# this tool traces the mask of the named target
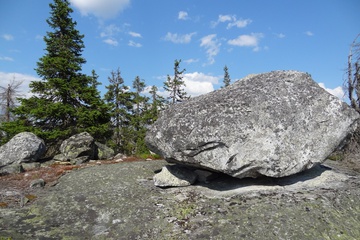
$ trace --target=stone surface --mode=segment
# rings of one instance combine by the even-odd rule
[[[197,178],[197,174],[192,170],[187,168],[187,167],[176,165],[167,165],[162,168],[161,172],[155,174],[154,178],[154,182],[155,186],[162,187],[175,187],[188,186],[194,183],[196,183],[195,182]]]
[[[41,179],[36,179],[32,181],[31,180],[30,187],[33,188],[41,188],[45,186],[45,182],[44,179],[39,178]]]
[[[5,239],[105,239],[109,240],[130,239],[156,239],[160,240],[177,239],[248,239],[254,240],[277,239],[303,240],[308,239],[360,239],[360,178],[358,173],[351,176],[335,168],[318,167],[283,179],[265,178],[252,179],[218,178],[208,184],[201,184],[178,188],[159,188],[154,186],[152,178],[155,171],[168,164],[164,161],[141,161],[89,167],[71,172],[61,177],[55,186],[41,189],[35,189],[29,194],[37,196],[36,200],[27,202],[22,208],[0,208],[0,236]],[[3,189],[0,183],[0,197],[11,194],[17,194],[11,197],[21,197],[16,193]]]
[[[151,127],[146,136],[146,142],[150,150],[164,157],[167,161],[181,163],[225,173],[238,178],[263,176],[278,177],[288,176],[310,168],[324,161],[356,127],[359,116],[354,110],[334,96],[328,93],[312,80],[309,74],[293,71],[276,71],[268,73],[253,75],[236,82],[228,87],[208,94],[193,98],[188,101],[172,106],[163,112],[157,121]]]
[[[12,164],[19,164],[23,163],[34,162],[40,159],[40,158],[44,153],[46,149],[44,141],[38,137],[34,134],[29,132],[24,132],[16,135],[8,142],[0,147],[0,167]]]
[[[24,170],[22,166],[22,164],[19,164],[16,163],[8,165],[1,167],[0,168],[0,175],[4,175],[18,173],[24,172]]]
[[[70,138],[64,140],[60,147],[60,149],[61,155],[57,156],[56,159],[60,159],[69,161],[73,161],[72,160],[76,162],[75,158],[76,159],[81,157],[82,163],[85,156],[86,160],[88,160],[96,158],[95,157],[96,149],[95,142],[94,138],[88,133],[87,132],[83,132],[70,137]]]
[[[94,159],[104,160],[108,160],[114,157],[114,150],[108,147],[104,144],[97,142],[95,142],[96,148],[96,158]]]

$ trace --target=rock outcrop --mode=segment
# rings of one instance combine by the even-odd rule
[[[55,156],[54,159],[62,161],[69,161],[75,164],[79,164],[95,158],[96,152],[95,140],[88,132],[84,132],[72,136],[68,139],[64,140],[60,147],[61,154]]]
[[[108,160],[114,157],[114,150],[108,147],[104,144],[97,142],[95,142],[96,150],[95,159],[104,160]]]
[[[0,147],[0,168],[11,165],[18,165],[22,163],[28,163],[38,161],[44,153],[46,149],[44,141],[38,137],[34,134],[29,132],[24,132],[16,135],[8,142]]]
[[[169,162],[185,164],[225,173],[238,178],[263,176],[282,177],[292,175],[312,167],[324,161],[356,127],[360,115],[334,96],[328,93],[312,80],[309,74],[295,71],[276,71],[268,73],[253,75],[238,81],[226,88],[197,97],[183,103],[175,105],[165,110],[156,122],[151,127],[146,136],[146,141],[150,150],[162,156]]]

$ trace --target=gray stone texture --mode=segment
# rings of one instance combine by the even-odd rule
[[[75,161],[80,160],[83,162],[85,157],[85,161],[87,160],[94,159],[95,157],[95,150],[96,152],[95,142],[94,138],[88,133],[87,132],[83,132],[72,136],[68,139],[64,140],[60,147],[60,149],[61,155],[57,156],[57,159],[61,159],[71,161]]]
[[[44,141],[38,137],[34,134],[29,132],[24,132],[16,135],[8,142],[0,147],[0,168],[12,164],[18,164],[25,163],[34,162],[40,159],[43,154],[44,154],[46,149]]]
[[[345,103],[324,90],[313,80],[309,74],[295,71],[275,71],[267,73],[252,75],[236,82],[228,87],[194,98],[180,104],[173,105],[164,111],[156,122],[149,130],[146,137],[146,141],[150,150],[162,156],[169,162],[174,162],[222,172],[238,178],[264,176],[277,177],[289,176],[310,168],[324,161],[357,126],[359,115]]]

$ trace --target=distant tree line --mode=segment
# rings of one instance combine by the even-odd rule
[[[98,89],[98,76],[94,69],[90,76],[82,73],[82,65],[87,62],[82,56],[82,52],[85,47],[83,41],[84,36],[76,28],[76,22],[69,16],[73,11],[70,6],[69,0],[55,0],[50,5],[50,15],[47,22],[52,31],[48,32],[44,38],[46,45],[46,52],[38,61],[36,71],[40,77],[41,81],[32,81],[29,86],[32,96],[28,98],[21,98],[18,91],[21,82],[12,81],[9,85],[0,88],[0,96],[2,111],[0,122],[0,144],[3,144],[19,132],[30,131],[45,140],[48,147],[56,148],[64,139],[81,132],[87,131],[99,141],[105,143],[110,146],[117,152],[136,155],[148,152],[144,140],[147,127],[155,121],[160,113],[166,106],[186,101],[189,97],[184,89],[185,85],[183,78],[184,69],[180,70],[181,60],[174,60],[174,76],[168,75],[164,83],[164,88],[170,96],[166,99],[161,96],[157,87],[153,85],[145,95],[146,82],[137,75],[134,79],[131,87],[126,85],[121,75],[120,68],[111,72],[108,78],[109,83],[106,87],[107,91],[102,98]],[[225,67],[224,83],[226,87],[231,81]]]

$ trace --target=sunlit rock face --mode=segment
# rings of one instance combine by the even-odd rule
[[[225,173],[238,178],[264,176],[277,177],[288,176],[310,168],[324,161],[356,127],[359,118],[359,114],[337,98],[324,90],[313,80],[309,74],[295,71],[274,71],[267,73],[252,75],[236,82],[228,87],[194,98],[180,104],[174,105],[163,111],[156,123],[152,125],[147,134],[146,141],[150,150],[162,156],[169,162],[175,162]]]

